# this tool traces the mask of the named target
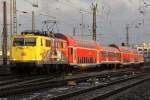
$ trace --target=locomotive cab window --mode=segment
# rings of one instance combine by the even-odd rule
[[[26,38],[25,41],[25,46],[36,46],[36,39],[34,38]]]
[[[22,38],[14,38],[13,42],[13,46],[23,46],[24,44],[24,39]]]
[[[36,38],[14,38],[13,45],[14,46],[36,46]]]

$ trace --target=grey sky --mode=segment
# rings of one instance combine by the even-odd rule
[[[54,19],[49,17],[39,15],[40,13],[45,14],[49,14],[49,16],[53,16],[56,17],[57,23],[58,21],[59,32],[70,35],[72,35],[73,27],[76,27],[76,30],[78,37],[81,37],[81,26],[80,28],[81,20],[81,16],[80,9],[83,9],[84,23],[84,33],[82,38],[88,39],[92,39],[93,38],[89,35],[92,35],[91,29],[92,21],[92,12],[91,7],[93,1],[93,3],[97,2],[98,4],[97,17],[97,40],[102,44],[103,44],[107,45],[112,43],[119,44],[120,44],[125,41],[125,25],[129,23],[130,29],[129,28],[130,34],[130,43],[134,44],[138,44],[144,42],[150,42],[150,27],[149,29],[150,23],[150,11],[149,13],[150,7],[149,7],[145,5],[144,4],[143,0],[38,0],[39,7],[36,11],[36,28],[40,30],[41,30],[42,25],[42,21],[46,20],[47,19]],[[27,29],[31,29],[31,15],[29,14],[22,14],[18,12],[18,23],[22,25],[19,29],[19,31],[25,30]],[[32,6],[27,2],[25,1],[29,1],[33,2],[35,0],[17,0],[17,10],[31,12],[32,10]],[[4,0],[0,0],[0,32],[2,32],[2,3]],[[150,4],[150,0],[144,0],[146,4]],[[9,7],[9,0],[4,1],[8,1],[8,5]],[[142,13],[139,12],[142,11]]]

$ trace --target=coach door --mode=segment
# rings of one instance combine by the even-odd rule
[[[73,48],[73,63],[76,63],[76,48]]]
[[[97,61],[96,59],[97,63],[96,61],[97,65],[99,62],[99,51],[97,51]]]

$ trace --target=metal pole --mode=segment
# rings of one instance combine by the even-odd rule
[[[2,33],[3,39],[2,50],[3,64],[4,65],[8,64],[7,63],[7,10],[6,1],[4,1],[3,4],[3,26],[4,24],[3,29],[3,35]]]
[[[129,47],[129,24],[127,24],[126,27],[126,46]]]
[[[82,14],[81,17],[81,36],[83,36],[83,31],[84,27],[83,23],[84,25],[83,18],[83,12],[79,12]]]
[[[12,12],[12,0],[10,0],[10,33],[12,37],[13,32],[12,19],[12,15],[13,17]],[[11,36],[10,39],[11,41]]]
[[[76,36],[76,28],[74,26],[73,31],[73,36]]]
[[[97,4],[95,5],[92,4],[93,8],[93,40],[96,41],[96,16]]]
[[[16,0],[13,0],[13,34],[17,34],[17,15],[16,4]]]
[[[33,10],[32,13],[32,31],[35,32],[35,14]]]
[[[13,13],[13,7],[12,9],[13,5],[11,4],[13,4],[12,0],[10,0],[10,44],[9,48],[10,54],[10,60],[12,56],[11,48],[10,48],[12,44],[12,40],[13,32],[13,23],[12,25],[13,21],[12,19],[13,15],[12,11]]]

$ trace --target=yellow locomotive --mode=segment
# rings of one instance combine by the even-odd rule
[[[65,64],[67,63],[67,45],[66,41],[59,39],[55,39],[54,37],[42,34],[39,32],[31,33],[33,32],[22,32],[22,34],[20,35],[16,35],[12,37],[11,52],[11,59],[10,63],[13,65],[15,65],[11,68],[15,73],[17,72],[25,74],[23,73],[25,72],[29,73],[35,70],[37,71],[37,69],[41,71],[45,68],[45,70],[50,67],[52,68],[52,66],[43,66],[44,65],[51,65],[58,64],[58,62],[62,64],[62,63]],[[39,68],[34,68],[37,67]]]

